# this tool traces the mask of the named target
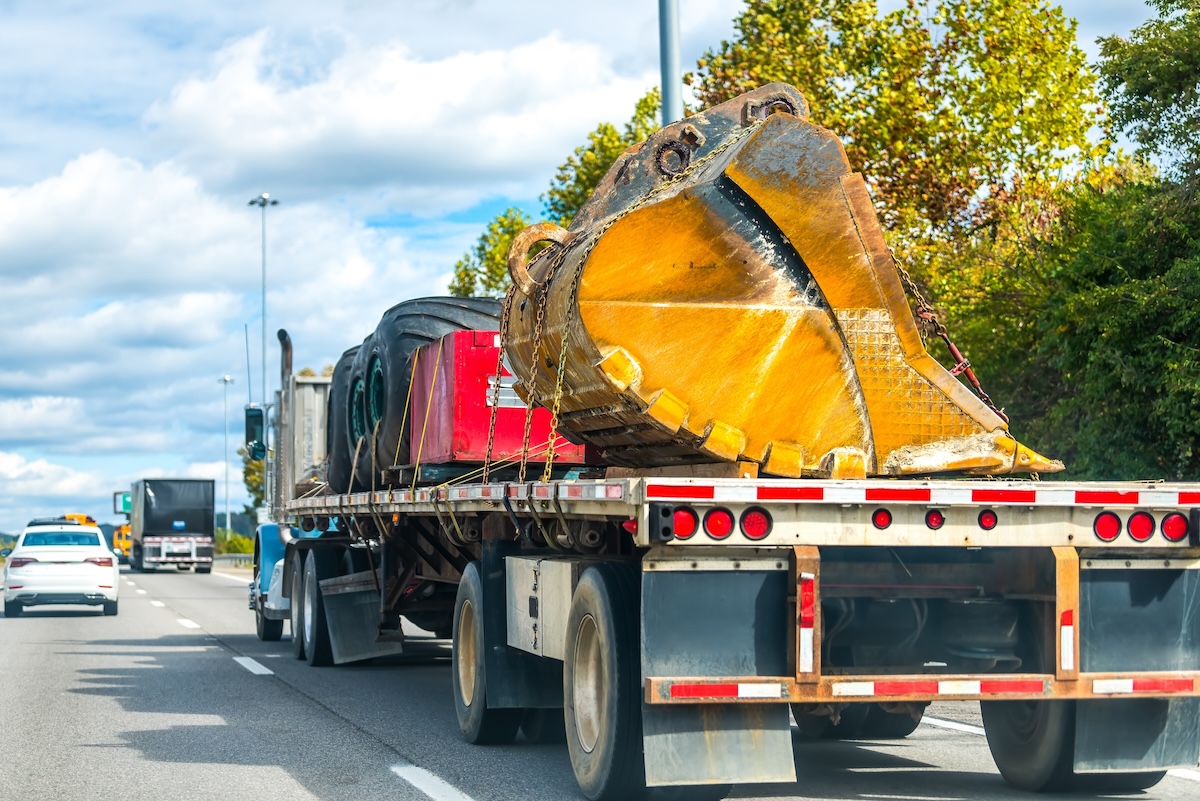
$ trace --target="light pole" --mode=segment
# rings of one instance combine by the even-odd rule
[[[659,0],[660,53],[662,106],[662,125],[665,126],[684,117],[681,93],[679,26],[678,0]]]
[[[250,200],[248,205],[261,207],[261,236],[262,252],[261,256],[262,270],[262,390],[262,402],[265,408],[267,401],[267,359],[266,354],[267,346],[266,295],[267,255],[266,240],[266,210],[268,206],[278,205],[279,200],[270,198],[269,194],[264,192],[257,197]]]
[[[229,514],[229,472],[228,449],[229,427],[227,409],[227,402],[228,386],[235,380],[227,374],[218,380],[223,384],[224,444],[224,497],[225,527],[227,531],[231,530],[231,526]]]

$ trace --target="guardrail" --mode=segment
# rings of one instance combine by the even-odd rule
[[[232,567],[239,567],[250,568],[253,564],[253,554],[218,554],[213,557],[214,565],[222,565]]]

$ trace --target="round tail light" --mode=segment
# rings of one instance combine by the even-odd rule
[[[1100,513],[1094,520],[1093,525],[1093,530],[1096,536],[1101,540],[1105,542],[1112,542],[1120,535],[1122,526],[1120,518],[1114,513],[1109,511],[1105,511]]]
[[[1189,522],[1187,517],[1180,513],[1169,513],[1163,520],[1161,524],[1161,531],[1163,535],[1168,541],[1175,542],[1180,542],[1187,538],[1189,533]]]
[[[875,528],[880,530],[888,528],[891,524],[893,519],[892,515],[888,509],[877,509],[872,515],[872,523]]]
[[[676,538],[681,539],[687,539],[693,536],[696,532],[699,526],[699,522],[696,513],[690,509],[685,507],[681,507],[674,510],[673,517],[673,532]]]
[[[769,515],[763,508],[749,508],[742,514],[740,524],[742,532],[750,540],[762,540],[769,534],[772,526],[772,521]]]
[[[1132,539],[1138,542],[1146,542],[1153,536],[1155,529],[1155,520],[1148,512],[1135,512],[1128,520],[1126,526],[1129,534]]]
[[[925,516],[925,522],[928,528],[932,530],[938,530],[944,525],[945,521],[944,513],[939,510],[934,509],[928,511]]]
[[[981,529],[988,531],[993,530],[998,525],[998,515],[994,510],[986,509],[979,513],[978,518],[978,523]]]
[[[704,530],[711,537],[718,540],[727,538],[732,532],[734,528],[734,516],[727,510],[719,508],[709,511],[704,517]]]

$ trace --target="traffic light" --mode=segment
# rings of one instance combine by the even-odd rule
[[[258,461],[265,459],[267,452],[267,447],[265,441],[265,409],[260,406],[246,406],[245,411],[245,445],[251,460]]]

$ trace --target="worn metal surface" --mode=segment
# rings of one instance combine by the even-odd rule
[[[560,428],[568,437],[602,447],[610,463],[633,466],[747,460],[773,475],[853,477],[963,471],[984,474],[1057,470],[1062,466],[1018,444],[1000,418],[926,352],[861,175],[852,173],[836,135],[807,121],[806,100],[794,88],[774,83],[664,128],[620,157],[566,232],[545,224],[516,242],[509,258],[515,286],[509,293],[506,350],[523,397],[560,411]],[[534,238],[554,242],[528,263],[525,256]]]

